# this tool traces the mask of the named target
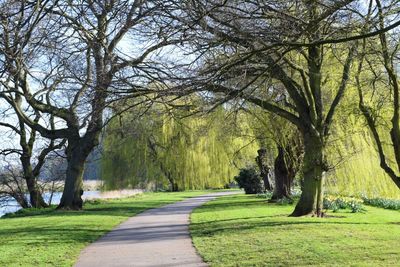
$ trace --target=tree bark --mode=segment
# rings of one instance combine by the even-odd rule
[[[48,204],[44,201],[41,190],[40,190],[38,186],[36,177],[29,175],[27,176],[25,176],[25,178],[30,197],[30,202],[32,207],[37,208],[43,208],[48,207]]]
[[[260,171],[260,175],[264,183],[264,191],[271,191],[273,188],[269,180],[270,169],[268,165],[266,163],[266,149],[260,149],[257,151],[258,155],[256,158],[256,162],[258,166]]]
[[[303,134],[305,151],[303,165],[303,174],[302,193],[300,199],[291,215],[296,217],[300,216],[310,215],[322,217],[324,182],[325,171],[327,170],[327,165],[325,161],[324,150],[324,143],[318,135],[307,133]]]
[[[178,184],[175,182],[174,182],[171,184],[172,192],[178,192],[179,190]]]
[[[68,140],[68,146],[66,150],[67,156],[67,162],[68,164],[66,172],[66,179],[61,200],[57,208],[57,209],[76,210],[81,210],[83,206],[83,202],[82,198],[83,192],[83,174],[86,160],[89,154],[95,146],[94,142],[98,141],[96,137],[92,138],[88,141],[87,138],[83,138]]]
[[[63,209],[80,210],[83,206],[83,202],[82,198],[83,192],[82,185],[83,187],[83,174],[85,162],[86,161],[79,158],[70,158],[68,161],[68,165],[66,175],[66,179],[62,196],[60,203],[56,209]]]
[[[25,181],[26,181],[27,187],[29,193],[30,203],[32,207],[37,208],[41,208],[48,207],[47,203],[43,200],[42,193],[38,186],[37,182],[37,178],[33,173],[31,162],[30,163],[31,155],[27,155],[25,150],[23,154],[21,157],[21,161],[23,169],[23,173]]]
[[[278,146],[278,154],[275,160],[274,166],[275,180],[275,186],[273,194],[270,201],[275,201],[286,198],[291,199],[291,189],[294,176],[291,176],[285,158],[285,150],[283,146]]]

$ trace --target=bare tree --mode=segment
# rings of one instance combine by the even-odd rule
[[[8,156],[18,156],[22,167],[21,175],[26,183],[26,188],[29,194],[29,206],[37,208],[48,207],[42,196],[42,191],[38,183],[38,179],[46,160],[48,154],[55,150],[60,149],[65,145],[65,139],[58,142],[54,140],[50,140],[47,144],[44,140],[37,140],[37,132],[26,125],[20,116],[16,116],[17,126],[7,122],[0,122],[0,126],[9,130],[13,136],[18,136],[18,141],[14,137],[13,141],[19,143],[19,148],[5,148],[0,151],[0,155],[7,157]],[[38,121],[40,116],[36,115],[33,121]],[[25,208],[22,204],[21,206]]]
[[[37,154],[37,158],[34,159],[34,149],[37,148],[37,131],[26,124],[23,116],[31,118],[33,122],[38,123],[41,118],[39,113],[23,105],[23,99],[16,89],[14,93],[10,92],[18,87],[17,66],[25,63],[19,55],[24,53],[20,50],[26,45],[26,41],[30,39],[34,25],[37,25],[42,15],[34,16],[33,12],[29,12],[29,10],[38,10],[39,6],[27,1],[17,2],[13,1],[9,1],[0,5],[0,16],[1,20],[0,24],[1,38],[0,60],[1,64],[1,82],[0,99],[13,103],[12,107],[4,105],[3,101],[0,106],[4,109],[2,118],[1,127],[9,130],[17,138],[13,138],[13,142],[18,143],[19,147],[15,149],[11,147],[1,150],[1,154],[5,156],[17,155],[21,163],[21,175],[26,183],[26,188],[29,193],[30,202],[27,205],[38,208],[47,206],[44,200],[39,186],[37,180],[47,155],[52,151],[63,146],[64,141],[58,143],[52,140],[47,144],[44,141]],[[24,110],[24,116],[16,111],[18,110]],[[54,130],[54,122],[51,118],[51,126]],[[25,18],[32,14],[34,17]],[[27,206],[20,203],[23,208]],[[23,195],[27,192],[23,190]],[[12,19],[16,19],[10,23]],[[37,11],[38,14],[42,12]]]
[[[82,209],[82,176],[85,162],[89,154],[99,142],[99,136],[105,124],[105,111],[108,105],[114,101],[126,97],[133,99],[144,94],[157,93],[157,86],[153,84],[151,91],[147,85],[158,80],[161,84],[168,73],[168,69],[157,56],[161,48],[181,42],[170,16],[164,16],[172,6],[167,1],[103,1],[45,1],[34,3],[29,1],[9,2],[5,8],[8,12],[7,17],[3,16],[3,40],[1,51],[4,55],[6,64],[4,66],[7,79],[2,85],[6,88],[2,95],[29,127],[37,131],[44,137],[52,140],[59,139],[67,139],[66,153],[68,164],[64,189],[59,208],[70,209]],[[20,95],[26,105],[39,114],[40,119],[36,121],[27,115],[23,108],[9,94]],[[55,130],[48,126],[53,118],[55,123]]]
[[[6,165],[1,168],[0,173],[0,205],[8,205],[10,199],[15,200],[22,208],[26,208],[30,207],[28,199],[26,197],[26,188],[22,170],[16,166],[6,161]]]

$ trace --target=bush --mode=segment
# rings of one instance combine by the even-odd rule
[[[261,178],[257,173],[255,169],[251,167],[252,168],[244,168],[240,170],[239,175],[234,178],[235,180],[238,184],[240,188],[243,188],[246,194],[259,194],[263,192],[263,186]]]
[[[377,207],[394,210],[400,210],[400,200],[396,200],[379,198],[363,198],[364,204]]]

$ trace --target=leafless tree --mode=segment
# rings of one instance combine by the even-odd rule
[[[99,136],[105,124],[105,112],[109,104],[124,98],[130,98],[130,103],[148,100],[150,96],[140,97],[151,93],[153,98],[159,91],[158,87],[171,72],[166,61],[160,61],[162,48],[170,49],[171,45],[179,43],[182,39],[173,22],[173,5],[168,1],[97,0],[93,1],[48,1],[34,2],[28,1],[8,1],[3,5],[1,53],[4,57],[4,72],[2,84],[4,88],[2,95],[28,126],[50,140],[67,139],[66,153],[68,164],[64,189],[59,208],[70,209],[82,209],[82,176],[85,162],[90,152],[99,144]],[[40,117],[36,120],[26,114],[25,107],[32,109]],[[50,128],[53,120],[55,128]],[[19,104],[17,98],[23,99]]]
[[[42,191],[38,183],[38,179],[46,160],[48,154],[55,150],[60,149],[65,145],[65,139],[58,142],[54,140],[47,142],[43,140],[38,140],[36,131],[31,129],[26,125],[21,117],[17,116],[16,121],[17,121],[16,125],[6,122],[0,122],[0,127],[8,129],[11,135],[18,137],[12,140],[20,145],[17,148],[11,147],[0,149],[0,155],[7,157],[18,157],[22,168],[21,174],[26,183],[26,188],[29,195],[29,206],[37,208],[48,207],[42,196]],[[34,121],[38,121],[40,117],[36,116]]]
[[[26,196],[26,188],[23,173],[21,168],[8,162],[4,162],[6,163],[0,171],[0,205],[8,205],[9,200],[15,200],[22,208],[26,208],[30,207],[29,201]]]

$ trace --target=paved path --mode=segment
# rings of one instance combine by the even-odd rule
[[[83,250],[75,266],[80,267],[87,267],[130,266],[150,266],[154,267],[159,266],[208,266],[202,260],[193,246],[189,231],[189,216],[193,209],[217,197],[236,193],[238,192],[220,192],[187,199],[179,202],[154,209],[149,210],[130,218],[110,232]]]

